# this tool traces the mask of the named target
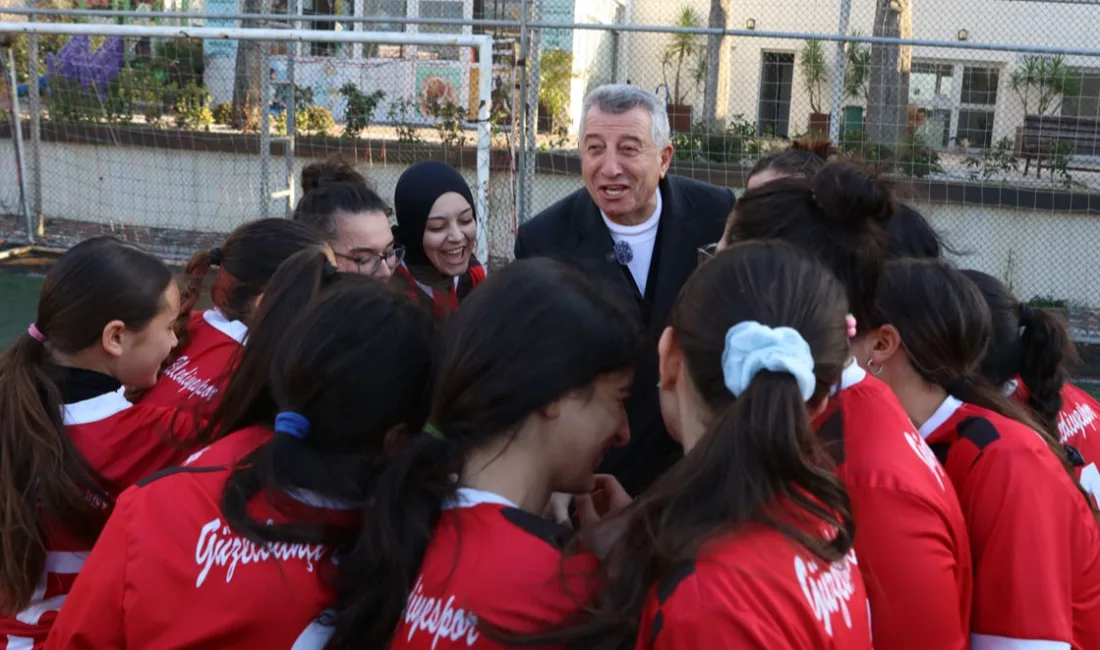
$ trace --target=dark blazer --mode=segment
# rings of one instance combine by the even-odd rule
[[[679,457],[679,446],[667,436],[658,402],[657,383],[659,379],[656,346],[680,289],[696,268],[699,248],[718,241],[735,200],[731,190],[676,176],[668,176],[659,183],[662,200],[662,210],[657,248],[654,252],[657,274],[650,276],[645,297],[639,296],[635,287],[614,258],[614,243],[596,205],[584,187],[537,215],[519,228],[515,245],[516,259],[542,256],[553,257],[580,267],[593,277],[598,278],[639,306],[638,314],[647,334],[647,347],[644,358],[637,369],[633,394],[627,406],[632,438],[629,445],[606,455],[601,471],[614,474],[631,494],[638,494]]]

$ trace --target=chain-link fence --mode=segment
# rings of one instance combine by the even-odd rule
[[[673,172],[740,189],[753,162],[801,137],[827,137],[838,154],[860,158],[897,178],[915,206],[939,228],[962,263],[1002,277],[1026,300],[1067,308],[1079,338],[1100,337],[1100,279],[1090,274],[1100,236],[1100,60],[1100,4],[1094,0],[957,2],[952,0],[533,0],[301,0],[195,5],[165,5],[141,19],[169,24],[300,28],[320,34],[489,35],[493,41],[490,94],[492,141],[487,156],[488,247],[491,262],[507,261],[515,225],[583,185],[575,143],[584,93],[600,84],[627,81],[655,91],[666,100],[675,133]],[[28,167],[32,212],[45,214],[47,239],[62,221],[167,229],[170,248],[188,249],[196,237],[227,230],[242,219],[285,212],[285,198],[260,201],[262,179],[269,178],[271,194],[286,186],[285,147],[293,147],[293,167],[338,151],[358,161],[385,197],[408,162],[431,157],[447,158],[478,180],[475,107],[478,66],[468,47],[414,45],[397,39],[386,42],[273,41],[266,48],[265,102],[270,131],[269,175],[261,174],[263,139],[232,113],[241,48],[230,41],[125,40],[123,71],[130,75],[146,63],[177,89],[162,104],[155,130],[139,112],[124,129],[101,106],[99,117],[66,122],[51,104],[49,52],[58,57],[66,38],[38,42],[39,70],[46,77],[36,114],[23,102],[27,154],[38,146],[41,165]],[[188,78],[206,94],[213,124],[191,129],[186,106]],[[38,11],[37,20],[139,20],[135,13]],[[0,186],[4,212],[19,214],[15,174],[4,173]],[[0,167],[12,165],[10,129],[0,141]],[[242,20],[232,12],[245,9],[269,14]],[[278,139],[289,125],[297,135],[286,141]]]

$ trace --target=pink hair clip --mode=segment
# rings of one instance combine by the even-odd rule
[[[847,330],[847,335],[849,339],[854,339],[857,334],[857,322],[854,316],[850,313],[846,315],[845,319]]]
[[[27,332],[32,338],[41,343],[45,343],[47,339],[46,335],[41,332],[38,328],[36,324],[32,322],[28,327]]]

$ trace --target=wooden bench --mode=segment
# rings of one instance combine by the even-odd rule
[[[1026,115],[1023,126],[1017,129],[1018,154],[1025,157],[1024,176],[1028,173],[1032,158],[1036,159],[1036,177],[1041,175],[1043,160],[1053,159],[1060,149],[1062,154],[1077,159],[1075,162],[1100,165],[1100,119],[1095,118],[1039,115]],[[1095,170],[1100,167],[1072,167],[1076,169]],[[1093,160],[1080,161],[1084,158]]]

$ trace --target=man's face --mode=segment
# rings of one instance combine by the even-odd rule
[[[640,107],[620,114],[606,113],[594,105],[585,117],[581,146],[582,172],[586,187],[596,204],[612,221],[626,225],[635,225],[648,219],[655,208],[655,198],[658,184],[667,171],[672,158],[673,149],[670,144],[660,147],[653,141],[651,118],[647,111]]]

